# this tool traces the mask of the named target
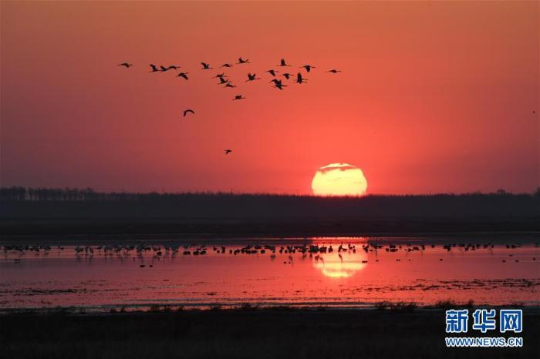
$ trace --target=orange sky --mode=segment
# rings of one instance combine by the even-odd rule
[[[361,167],[368,181],[368,193],[416,193],[490,191],[502,188],[513,191],[533,191],[539,184],[539,2],[534,2],[170,2],[1,2],[1,185],[92,187],[98,190],[216,191],[310,193],[311,180],[318,167],[342,161]],[[292,72],[307,62],[317,66],[306,85],[289,84],[283,92],[271,87],[266,69],[275,68],[282,56],[293,65]],[[222,89],[212,77],[219,71],[199,71],[201,60],[216,66],[235,61],[240,56],[250,58],[251,65],[238,66],[226,71],[238,89]],[[175,78],[173,73],[148,74],[148,63],[181,65],[192,76],[188,82]],[[256,72],[263,80],[253,83],[244,83],[246,72]],[[182,113],[187,107],[196,110],[196,116],[183,118]],[[136,64],[131,70],[117,67],[124,60]],[[334,76],[323,72],[334,67],[344,71]],[[244,94],[246,101],[230,101],[237,94]],[[224,148],[233,148],[233,153],[225,158]]]

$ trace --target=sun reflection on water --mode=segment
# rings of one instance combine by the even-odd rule
[[[367,265],[367,256],[363,253],[353,254],[341,253],[331,253],[314,257],[313,266],[321,271],[324,276],[331,278],[348,278],[353,276],[359,271],[363,270]]]

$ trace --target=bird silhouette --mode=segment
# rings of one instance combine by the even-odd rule
[[[237,64],[244,64],[249,63],[249,59],[243,59],[241,56],[238,60]]]
[[[201,69],[205,70],[212,69],[210,66],[210,64],[203,62],[201,62],[202,67],[204,67]]]
[[[246,80],[246,82],[255,81],[255,80],[259,80],[261,78],[257,78],[255,73],[251,74],[252,73],[248,73],[247,76],[248,76],[248,80]]]
[[[219,77],[219,83],[218,83],[219,85],[226,84],[230,81],[227,80],[223,77]]]
[[[282,80],[276,79],[272,79],[274,80],[269,81],[274,83],[274,84],[273,88],[274,87],[280,90],[282,90],[284,89],[282,88],[287,86],[282,84]]]
[[[267,71],[265,71],[275,77],[276,75],[276,71],[272,69],[271,69]]]
[[[233,100],[242,100],[246,98],[241,95],[236,95]]]
[[[168,69],[172,69],[176,70],[182,68],[179,66],[175,65],[171,65],[166,68]]]
[[[233,152],[231,151],[233,150],[227,149],[224,150],[226,156],[227,154],[228,156],[228,154]]]
[[[160,67],[161,71],[160,69],[161,72],[165,72],[169,70],[169,68],[167,68],[162,65]]]
[[[120,64],[117,66],[121,66],[124,67],[129,68],[133,66],[133,64],[125,62]]]
[[[160,71],[157,67],[156,65],[152,64],[148,65],[151,67],[151,71],[149,72],[160,72]]]
[[[227,67],[225,68],[230,68],[234,65],[227,63],[224,64],[220,66],[220,68]]]
[[[238,86],[234,85],[230,82],[229,82],[225,84],[225,87],[232,88],[234,88]]]
[[[307,82],[307,79],[303,78],[301,73],[298,73],[297,76],[296,83],[301,84]]]
[[[287,80],[290,79],[290,78],[292,75],[288,73],[285,73],[281,75],[287,79]]]
[[[181,77],[185,79],[186,80],[188,80],[188,72],[182,72],[178,74],[177,77]]]
[[[195,112],[191,109],[186,109],[183,113],[183,117],[186,117],[188,113],[195,114]]]
[[[224,73],[220,73],[222,74],[218,74],[212,78],[222,78],[226,77],[226,74]]]
[[[312,70],[310,69],[314,69],[315,67],[311,65],[305,65],[300,67],[303,68],[309,73]]]
[[[279,65],[278,66],[284,67],[288,67],[291,66],[287,64],[285,59],[282,58]]]
[[[333,73],[334,74],[342,72],[341,70],[333,69],[330,70],[326,72],[331,73]]]

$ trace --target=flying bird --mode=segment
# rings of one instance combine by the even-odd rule
[[[204,67],[201,69],[205,70],[212,69],[210,66],[210,64],[203,62],[201,62],[202,67]]]
[[[331,73],[333,73],[334,74],[342,72],[341,70],[333,69],[330,70],[326,72]]]
[[[296,83],[301,84],[307,82],[307,79],[303,78],[301,73],[298,73],[297,76]]]
[[[182,72],[178,74],[177,77],[181,77],[185,79],[186,80],[188,80],[188,72]]]
[[[243,59],[241,56],[238,60],[238,63],[236,64],[244,64],[249,63],[249,59]]]
[[[287,80],[290,79],[290,78],[292,75],[288,73],[285,73],[281,75],[284,76]]]
[[[234,99],[232,100],[242,100],[246,98],[241,95],[236,95]]]
[[[179,66],[175,65],[171,65],[166,69],[172,69],[176,70],[182,68]]]
[[[228,64],[230,63],[226,63],[222,65],[221,64],[220,68],[227,67],[225,68],[229,68],[233,66],[234,65]]]
[[[287,86],[282,84],[282,80],[274,79],[271,81],[269,81],[274,83],[274,84],[273,88],[274,87],[280,90],[282,90],[284,89],[282,88]]]
[[[238,86],[234,85],[230,82],[229,82],[225,84],[225,87],[232,88],[234,88]]]
[[[246,82],[255,81],[255,80],[259,80],[261,78],[257,78],[255,73],[251,74],[252,73],[248,73],[247,76],[248,76],[248,80],[246,80]]]
[[[271,69],[267,71],[265,71],[275,77],[276,75],[276,71],[272,69]]]
[[[226,84],[230,81],[222,77],[219,77],[220,83],[219,81],[218,85]]]
[[[303,68],[309,73],[312,70],[310,69],[314,69],[315,67],[311,65],[305,65],[300,67]]]
[[[291,66],[287,64],[285,59],[281,59],[280,64],[277,66],[286,67]]]
[[[195,113],[194,111],[190,109],[186,109],[183,113],[183,117],[186,117],[188,113],[190,113],[194,115]]]
[[[169,68],[167,68],[162,65],[159,67],[161,68],[161,72],[165,72],[169,70]]]
[[[226,77],[225,73],[220,73],[222,74],[218,74],[212,78],[222,78]]]
[[[229,149],[225,149],[224,151],[226,156],[227,155],[233,151]]]
[[[156,65],[152,64],[148,65],[151,67],[151,71],[149,72],[160,72],[160,71],[157,67]]]
[[[133,64],[125,62],[120,64],[117,66],[122,66],[128,68],[132,67],[133,65]]]

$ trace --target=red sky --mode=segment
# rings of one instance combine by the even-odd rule
[[[492,191],[502,188],[517,192],[534,190],[539,184],[539,2],[95,2],[1,2],[1,122],[0,185],[91,187],[98,190],[157,191],[212,191],[310,193],[310,182],[318,167],[337,162],[348,162],[361,168],[369,182],[368,193],[415,193]],[[316,66],[306,85],[289,84],[283,92],[271,87],[266,69],[275,68],[282,56],[292,65],[291,72],[307,62]],[[249,58],[252,64],[225,70],[238,89],[222,89],[212,77],[219,71],[199,71],[201,60],[216,66],[235,61],[240,56]],[[192,76],[187,82],[171,73],[148,74],[148,63],[181,65]],[[246,72],[256,72],[263,80],[245,84]],[[196,116],[182,118],[185,108],[195,109]],[[125,60],[136,65],[128,70],[116,65]],[[333,67],[344,71],[333,76],[324,72]],[[246,101],[231,101],[235,94],[245,95]],[[225,158],[224,148],[231,148],[234,152]]]

